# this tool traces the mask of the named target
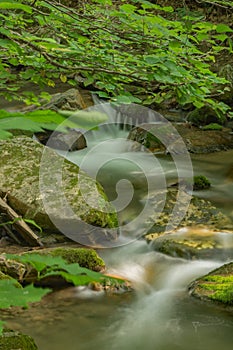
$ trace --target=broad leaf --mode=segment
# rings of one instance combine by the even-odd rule
[[[12,279],[8,279],[10,280],[0,280],[0,308],[8,308],[12,306],[18,306],[27,307],[29,303],[36,302],[40,301],[42,297],[51,291],[52,290],[48,289],[36,288],[31,285],[28,286],[24,288],[17,288],[15,285],[17,281]]]

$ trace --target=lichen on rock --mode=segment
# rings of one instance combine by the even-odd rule
[[[74,164],[66,160],[60,156],[54,151],[45,147],[29,138],[25,137],[18,137],[11,140],[0,141],[0,155],[1,159],[0,178],[0,193],[8,193],[8,202],[17,213],[28,219],[32,219],[48,233],[59,232],[57,222],[62,223],[65,228],[70,228],[70,231],[84,231],[82,225],[88,224],[95,227],[110,228],[115,228],[118,224],[117,214],[109,202],[105,193],[101,185],[82,171]],[[80,178],[82,183],[82,188],[80,184]],[[113,238],[109,236],[110,241]]]
[[[30,336],[17,332],[9,330],[6,330],[2,333],[4,334],[0,336],[0,349],[3,350],[36,350],[38,349],[34,341]]]

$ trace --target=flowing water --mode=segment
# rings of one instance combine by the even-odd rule
[[[204,260],[189,261],[179,258],[172,258],[156,252],[143,240],[137,240],[132,243],[117,248],[101,250],[99,252],[106,262],[110,273],[124,276],[133,282],[135,292],[108,296],[74,288],[56,292],[46,297],[39,307],[35,306],[23,312],[9,321],[9,326],[31,335],[35,340],[40,350],[89,350],[93,349],[112,350],[133,350],[137,349],[154,350],[206,350],[231,350],[233,341],[233,318],[231,314],[212,306],[204,304],[190,297],[186,288],[190,282],[223,264],[224,260]],[[179,162],[179,170],[171,157],[159,155],[156,159],[146,152],[138,151],[132,152],[132,144],[126,141],[127,131],[113,122],[103,126],[99,130],[86,133],[88,149],[63,155],[79,165],[102,183],[110,199],[118,209],[120,221],[123,226],[141,213],[148,188],[152,193],[159,187],[175,182],[180,170],[184,176],[191,174],[186,162]],[[233,150],[212,155],[193,157],[193,172],[208,175],[213,185],[210,191],[201,192],[196,194],[212,200],[230,215],[233,208],[232,181],[227,181],[225,175],[232,164]]]

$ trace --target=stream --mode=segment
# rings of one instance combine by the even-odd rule
[[[189,261],[181,258],[173,258],[154,251],[146,242],[135,235],[133,241],[115,248],[99,250],[99,254],[105,260],[109,273],[120,275],[131,280],[135,288],[134,292],[106,296],[96,292],[91,293],[85,289],[71,288],[59,291],[45,297],[41,303],[21,312],[8,321],[8,326],[33,336],[40,350],[90,350],[94,348],[104,350],[187,350],[231,350],[233,341],[233,315],[212,305],[204,304],[188,295],[187,287],[191,281],[222,265],[225,261],[219,261],[214,259]],[[126,139],[128,133],[127,128],[119,127],[114,120],[106,125],[100,126],[99,130],[86,133],[88,148],[67,154],[62,151],[58,152],[79,166],[102,183],[109,198],[118,210],[120,223],[123,228],[141,214],[148,189],[152,192],[175,181],[180,171],[185,176],[191,173],[206,175],[213,185],[210,190],[197,192],[196,195],[210,200],[227,214],[233,216],[233,181],[227,180],[227,173],[232,164],[233,150],[214,154],[192,156],[192,170],[185,161],[179,160],[179,170],[176,162],[168,155],[159,154],[156,158],[142,151],[133,151]],[[136,220],[130,231],[137,230],[138,223]]]

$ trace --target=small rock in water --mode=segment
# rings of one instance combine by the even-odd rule
[[[103,288],[99,289],[100,290],[93,289],[89,286],[79,286],[75,288],[76,291],[75,296],[81,299],[90,299],[103,296],[104,295],[104,291]]]

